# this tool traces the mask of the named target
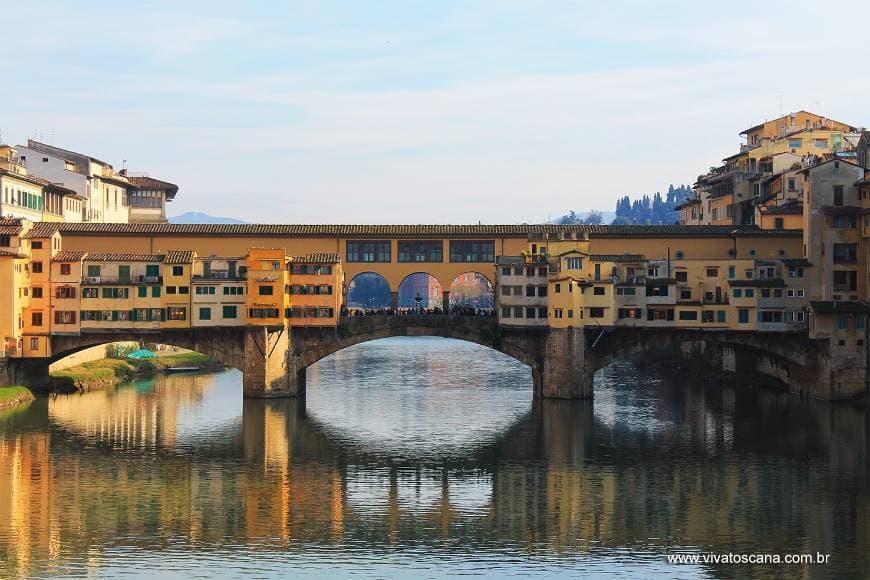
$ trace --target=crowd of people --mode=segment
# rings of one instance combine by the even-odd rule
[[[359,308],[355,307],[347,308],[342,308],[341,315],[350,317],[369,316],[439,316],[447,314],[454,316],[493,316],[495,311],[491,308],[480,308],[469,305],[453,305],[446,314],[441,307],[427,308],[375,308]]]

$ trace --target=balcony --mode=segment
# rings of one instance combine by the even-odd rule
[[[525,264],[540,265],[547,265],[549,262],[549,254],[532,254],[524,253],[523,255]]]
[[[193,275],[193,282],[195,283],[199,282],[203,283],[208,282],[233,281],[245,281],[247,277],[245,272],[238,272],[230,275],[229,271],[213,271],[206,275]]]

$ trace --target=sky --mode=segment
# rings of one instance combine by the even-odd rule
[[[51,0],[4,5],[4,63],[0,139],[13,144],[35,138],[180,185],[169,215],[196,210],[261,223],[515,223],[540,221],[573,210],[612,210],[618,197],[666,190],[669,184],[689,184],[738,148],[740,130],[801,108],[858,126],[870,126],[870,81],[866,32],[870,3],[844,1],[829,10],[823,2],[706,2],[452,1],[284,1],[280,2]]]

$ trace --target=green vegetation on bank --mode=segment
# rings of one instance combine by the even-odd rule
[[[10,386],[8,387],[0,387],[0,408],[5,408],[15,406],[31,400],[35,397],[30,390],[22,386]]]
[[[207,367],[222,366],[222,363],[201,353],[191,351],[180,354],[161,356],[156,359],[157,364],[164,367]]]
[[[154,365],[142,360],[143,365],[116,359],[102,359],[95,361],[87,362],[77,366],[51,373],[50,377],[52,386],[56,388],[81,390],[101,386],[108,386],[131,378],[135,375],[149,370],[153,373]]]

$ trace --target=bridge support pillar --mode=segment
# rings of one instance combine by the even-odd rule
[[[583,328],[572,328],[556,329],[550,328],[547,335],[541,387],[543,398],[580,399],[587,399],[593,397],[592,378],[586,369],[585,350],[585,337]]]
[[[449,301],[450,294],[450,290],[442,290],[442,309],[444,314],[450,314],[450,299]]]
[[[399,295],[398,291],[397,291],[389,293],[391,294],[391,302],[390,307],[394,310],[398,310],[399,304]]]
[[[49,388],[49,359],[22,359],[13,358],[9,359],[0,360],[0,384],[5,385],[22,385],[34,390],[45,390]]]
[[[288,359],[290,343],[290,333],[288,327],[252,327],[245,330],[245,358],[243,382],[243,391],[245,396],[265,398],[295,396],[296,380],[291,381]]]

